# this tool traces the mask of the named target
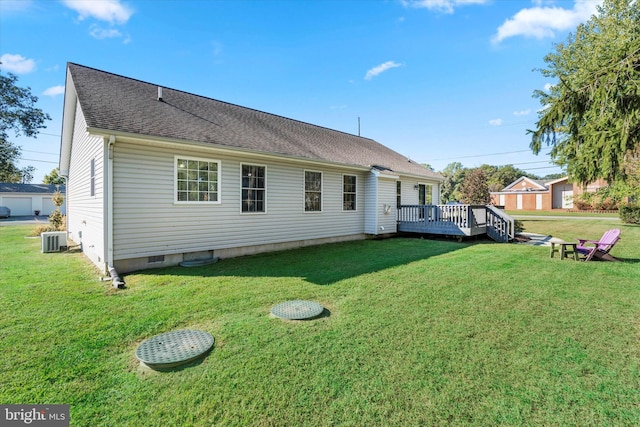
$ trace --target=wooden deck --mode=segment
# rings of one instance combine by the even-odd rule
[[[464,205],[401,205],[398,209],[398,217],[397,228],[399,232],[405,232],[444,235],[459,236],[473,236],[486,234],[493,239],[500,242],[508,242],[514,238],[514,220],[502,211],[492,206],[478,205]]]

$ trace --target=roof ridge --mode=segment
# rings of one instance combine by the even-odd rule
[[[353,137],[369,140],[381,144],[374,139],[327,127],[284,116],[277,114],[271,113],[254,108],[244,106],[234,103],[182,90],[159,84],[138,79],[107,71],[102,70],[92,67],[68,61],[67,66],[71,65],[87,69],[125,79],[149,85],[156,86],[184,94],[217,102],[230,106],[247,110],[290,121],[317,128],[339,133]]]

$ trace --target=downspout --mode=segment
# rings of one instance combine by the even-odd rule
[[[116,288],[124,288],[125,283],[119,276],[113,264],[113,159],[114,157],[113,152],[116,139],[115,135],[110,135],[109,138],[107,152],[107,166],[105,169],[106,192],[105,197],[107,215],[106,216],[106,224],[105,239],[107,247],[106,261],[108,272],[111,278],[113,287]]]

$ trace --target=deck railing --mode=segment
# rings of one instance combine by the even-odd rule
[[[505,242],[513,238],[513,220],[501,211],[484,205],[401,205],[398,209],[398,231],[463,236],[474,236],[486,233],[495,240]]]
[[[505,213],[504,211],[493,206],[486,206],[487,218],[487,234],[493,239],[500,242],[508,242],[515,237],[515,228],[514,219]]]

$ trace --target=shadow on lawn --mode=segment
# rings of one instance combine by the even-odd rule
[[[142,276],[147,275],[162,275],[216,277],[236,276],[241,277],[299,277],[318,285],[329,285],[342,280],[398,266],[444,254],[468,247],[470,243],[461,243],[449,241],[403,238],[358,241],[312,246],[284,251],[266,253],[235,258],[223,259],[214,264],[195,267],[172,267],[139,271],[130,274]]]

